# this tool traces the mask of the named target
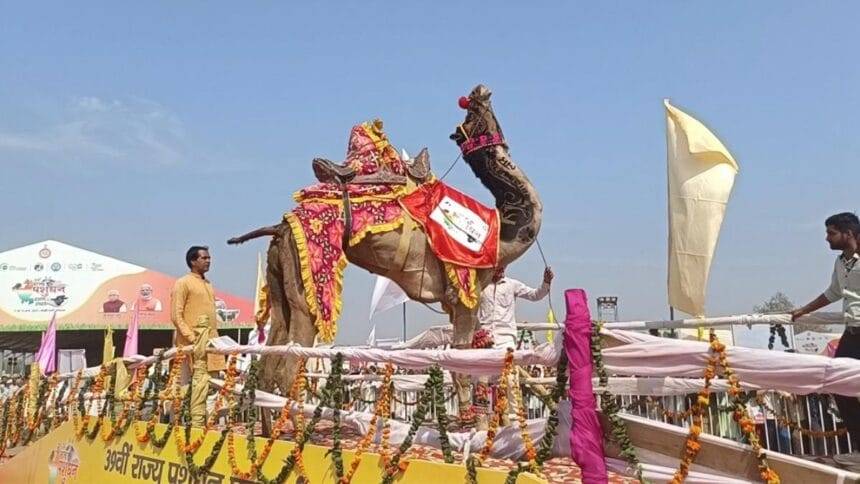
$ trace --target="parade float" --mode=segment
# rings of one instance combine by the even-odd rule
[[[203,339],[209,321],[197,321],[197,345],[114,359],[110,350],[101,365],[62,375],[34,363],[28,383],[4,400],[0,412],[0,482],[290,482],[383,483],[464,482],[468,483],[615,482],[860,482],[860,475],[814,461],[764,449],[749,411],[749,396],[763,390],[860,396],[860,364],[855,360],[770,353],[725,345],[713,328],[704,341],[680,341],[648,335],[640,330],[677,327],[712,328],[734,324],[791,324],[789,315],[757,315],[656,322],[606,323],[592,319],[584,289],[566,290],[564,323],[537,325],[531,329],[556,332],[555,341],[512,350],[473,348],[477,296],[494,268],[515,261],[538,239],[542,207],[535,188],[510,157],[486,87],[479,86],[459,101],[467,115],[451,137],[461,148],[463,159],[496,199],[496,208],[487,208],[433,176],[426,150],[413,160],[400,158],[377,121],[354,127],[344,165],[315,159],[314,170],[321,182],[296,193],[297,204],[280,223],[230,240],[237,244],[261,235],[272,236],[268,254],[267,283],[272,331],[265,346],[242,346],[229,338]],[[315,347],[315,341],[332,342],[341,308],[342,271],[347,261],[392,279],[415,301],[441,304],[451,324],[437,334],[437,348],[423,348]],[[631,415],[618,399],[622,396],[692,395],[683,408],[660,408],[665,418],[660,422]],[[724,397],[741,437],[736,441],[707,434],[704,423],[718,395]],[[229,355],[224,379],[209,379],[206,385],[182,385],[180,368],[191,357],[195,381],[206,381],[206,353]],[[701,148],[723,182],[719,191],[727,197],[736,163],[712,155],[720,148],[685,141],[688,152]],[[702,281],[669,278],[678,308],[702,298]],[[496,382],[474,406],[472,379],[483,375]],[[669,264],[688,276],[687,262],[681,257]],[[56,339],[56,327],[43,337],[43,351]],[[705,240],[699,257],[711,258],[714,246]],[[691,122],[676,112],[672,121],[690,130]],[[192,415],[204,415],[204,426],[191,426]],[[702,173],[676,172],[683,192],[683,178]],[[261,355],[244,366],[240,355]]]

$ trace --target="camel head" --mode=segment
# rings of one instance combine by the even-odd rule
[[[458,126],[454,133],[449,136],[455,141],[465,155],[472,151],[485,146],[505,143],[502,131],[493,111],[490,100],[492,93],[486,86],[480,84],[472,90],[469,96],[460,98],[459,106],[467,111],[464,122]]]

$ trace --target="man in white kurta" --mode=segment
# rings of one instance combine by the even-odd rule
[[[505,277],[505,269],[502,267],[497,269],[490,284],[483,288],[480,298],[478,317],[480,328],[489,331],[493,336],[494,348],[511,348],[516,349],[517,331],[515,314],[516,298],[520,298],[532,301],[539,301],[548,295],[554,274],[548,266],[544,272],[542,285],[537,288],[532,288],[515,279]]]
[[[487,331],[492,335],[494,348],[509,348],[516,349],[517,343],[517,332],[515,308],[517,297],[532,301],[539,301],[548,295],[553,277],[553,273],[549,266],[545,269],[541,286],[536,289],[532,288],[517,280],[505,277],[505,267],[500,267],[495,272],[491,283],[482,290],[479,305],[478,317],[480,328]],[[489,386],[489,377],[480,377],[476,390],[475,405],[479,415],[478,427],[482,429],[486,427],[489,410],[489,401],[486,397]],[[516,412],[510,386],[520,384],[515,373],[508,379],[508,415],[503,416],[502,425],[508,425],[511,415]]]

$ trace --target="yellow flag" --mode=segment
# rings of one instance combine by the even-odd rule
[[[557,324],[554,314],[550,308],[547,314],[547,321],[551,324]],[[554,340],[554,330],[548,330],[546,336],[547,342],[552,344]]]
[[[104,341],[103,346],[103,356],[102,365],[107,364],[113,360],[115,351],[112,338],[113,334],[112,328],[109,324],[105,333]],[[106,389],[110,386],[111,378],[110,376],[106,376],[104,385]]]
[[[113,342],[113,333],[112,329],[110,325],[108,325],[105,335],[103,347],[103,358],[102,363],[106,364],[114,359],[115,348]]]
[[[115,362],[116,376],[115,395],[126,396],[127,389],[131,382],[130,380],[130,376],[126,367],[121,358],[117,358]]]

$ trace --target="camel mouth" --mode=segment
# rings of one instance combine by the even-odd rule
[[[453,140],[458,146],[462,144],[462,143],[466,141],[466,138],[463,133],[458,130],[457,130],[449,136],[449,139]]]

